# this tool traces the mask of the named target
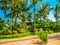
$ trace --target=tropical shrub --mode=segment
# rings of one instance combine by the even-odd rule
[[[54,33],[54,31],[49,29],[48,32],[50,34]]]
[[[7,32],[9,28],[10,27],[4,26],[2,30],[3,35],[4,34],[7,34]]]
[[[2,35],[2,31],[0,31],[0,35]]]
[[[13,30],[13,34],[18,34],[17,30]]]
[[[10,31],[9,29],[7,32],[8,35],[11,35],[12,33],[11,29]]]
[[[48,41],[48,33],[46,32],[41,28],[39,32],[39,37],[43,43],[44,41],[45,45]]]
[[[24,33],[26,31],[22,29],[18,29],[17,32],[20,33]]]

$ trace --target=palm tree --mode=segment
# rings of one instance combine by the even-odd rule
[[[54,16],[56,20],[56,22],[57,22],[60,16],[59,15],[60,10],[60,6],[57,5],[59,4],[57,4],[54,11]]]
[[[12,32],[13,33],[12,25],[13,27],[12,23],[13,25],[13,18],[15,13],[14,12],[14,0],[8,0],[9,3],[8,4],[7,8],[11,10],[12,11],[5,16],[10,18],[10,24],[9,22],[10,28],[10,29]]]
[[[13,19],[15,19],[15,22],[13,26],[16,28],[17,28],[17,23],[18,15],[20,12],[20,5],[21,1],[20,0],[16,1],[18,0],[14,0],[14,6],[12,10],[13,10]]]
[[[57,24],[60,17],[59,13],[60,14],[59,12],[60,12],[60,6],[58,6],[58,4],[56,4],[56,7],[54,8],[54,16],[56,20],[56,27],[59,25]],[[58,29],[56,28],[56,29]]]
[[[16,0],[9,0],[9,1],[8,5],[9,3],[8,8],[9,9],[12,11],[10,13],[6,15],[6,16],[10,18],[10,31],[11,29],[13,34],[13,26],[12,28],[13,24],[12,26],[14,17],[15,17],[15,27],[16,25],[17,18],[18,12],[17,8],[18,9],[17,5],[18,7],[19,5],[19,0],[18,1]]]
[[[42,24],[44,25],[39,28],[41,28],[42,27],[45,31],[46,27],[46,24],[45,24],[47,20],[46,21],[48,14],[49,16],[49,10],[50,12],[49,6],[50,6],[48,2],[46,4],[42,4],[41,3],[39,12],[40,22],[41,26]],[[44,26],[45,26],[45,27],[44,28]]]
[[[34,7],[34,32],[36,32],[36,28],[35,30],[36,26],[36,20],[35,22],[36,18],[36,12],[35,11],[36,11],[35,7],[38,2],[39,1],[43,1],[41,0],[30,0],[32,3],[33,8]]]
[[[27,17],[26,17],[28,13],[30,7],[27,7],[28,1],[30,0],[22,0],[20,4],[20,8],[21,12],[20,13],[20,18],[22,18],[23,25],[23,29],[26,30],[28,30],[26,28],[28,27],[26,25]]]
[[[40,19],[42,17],[44,20],[45,22],[45,19],[49,13],[49,9],[48,9],[50,5],[49,5],[48,1],[46,4],[42,4],[40,5],[40,9],[39,14],[40,12]]]

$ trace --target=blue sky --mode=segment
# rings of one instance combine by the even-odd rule
[[[57,1],[55,0],[44,0],[42,3],[50,2],[51,6],[55,6],[57,3]],[[48,19],[49,18],[51,20],[55,21],[55,19],[53,15],[53,13],[54,12],[50,11]],[[3,20],[4,18],[4,14],[3,10],[0,10],[0,16]],[[38,11],[39,8],[40,7],[36,7]],[[28,7],[30,4],[29,2]],[[33,10],[33,8],[30,9]],[[60,5],[60,4],[59,3],[59,5]],[[8,10],[8,12],[9,12],[9,11]]]
[[[4,14],[2,10],[0,10],[0,17],[3,18],[4,18]]]

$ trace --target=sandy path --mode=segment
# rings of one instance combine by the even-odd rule
[[[39,40],[38,36],[28,36],[30,37],[21,38],[13,39],[1,40],[0,41],[0,45],[41,45],[41,41]],[[48,44],[46,45],[60,45],[60,33],[55,33],[57,34],[50,34],[49,37]]]

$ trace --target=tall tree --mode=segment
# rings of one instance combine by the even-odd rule
[[[49,15],[49,6],[50,6],[48,2],[46,4],[42,4],[40,5],[40,9],[39,13],[40,15],[40,19],[42,17],[45,22],[45,18],[46,20],[48,13]]]
[[[26,27],[27,15],[30,7],[27,6],[29,0],[22,0],[20,5],[21,7],[20,8],[21,12],[20,16],[22,19],[23,24],[23,28],[25,31],[27,27]]]
[[[33,8],[34,6],[34,25],[33,23],[34,27],[34,33],[36,30],[36,7],[35,7],[38,1],[43,1],[41,0],[30,0],[32,3]]]
[[[56,23],[60,17],[59,15],[60,13],[59,14],[60,10],[60,6],[57,5],[59,4],[57,4],[54,10],[54,16],[56,20]]]

